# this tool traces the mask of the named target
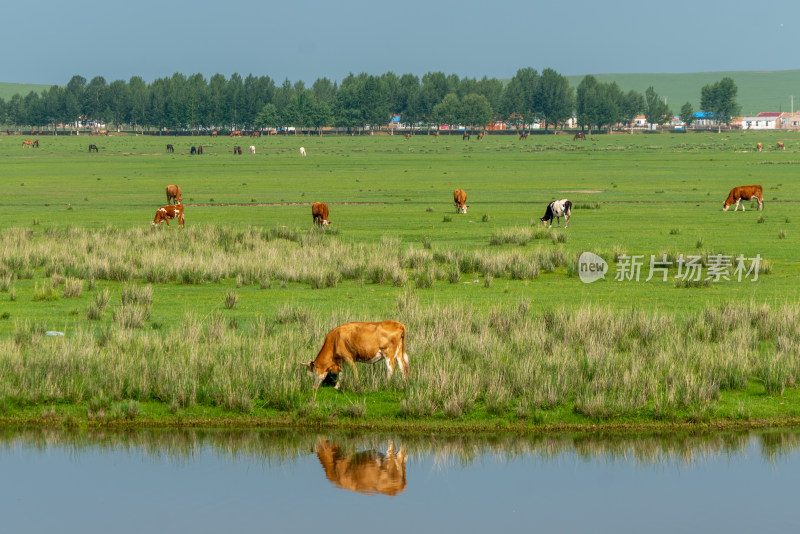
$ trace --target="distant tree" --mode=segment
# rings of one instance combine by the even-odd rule
[[[465,126],[478,127],[482,129],[490,122],[493,116],[493,112],[488,100],[482,95],[473,93],[464,96],[461,100],[460,104],[461,112],[461,121]]]
[[[118,131],[123,121],[127,120],[130,115],[130,89],[127,83],[122,80],[116,80],[109,85],[107,89],[107,103],[114,126]]]
[[[722,124],[730,125],[732,120],[740,111],[740,107],[736,101],[738,89],[732,78],[726,77],[716,83],[704,86],[701,90],[701,100],[700,104],[703,111],[712,112],[718,125],[718,132],[720,132]]]
[[[587,125],[591,129],[593,125],[597,124],[596,116],[599,100],[598,89],[599,83],[594,76],[586,75],[579,84],[576,90],[576,112],[578,124],[584,129]]]
[[[146,120],[149,104],[149,89],[143,79],[138,76],[134,76],[129,80],[128,84],[130,96],[130,114],[129,119],[135,130],[140,126],[146,124]]]
[[[453,127],[458,125],[459,120],[461,117],[461,103],[458,97],[455,93],[450,93],[445,96],[441,102],[434,107],[433,111],[433,115],[437,124],[448,124],[449,128],[449,132],[452,132]]]
[[[100,120],[106,107],[105,95],[106,89],[106,80],[101,76],[97,76],[88,83],[83,92],[83,106],[84,114],[90,118],[96,120]]]
[[[267,103],[256,116],[255,121],[255,127],[259,129],[276,128],[276,129],[284,124],[277,110],[276,106],[272,103]]]
[[[653,86],[649,86],[645,93],[645,109],[644,113],[648,123],[652,124],[661,125],[667,122],[671,119],[672,113],[667,105],[655,91]]]
[[[686,129],[690,128],[695,120],[694,114],[694,110],[691,104],[687,101],[681,108],[679,116],[684,123]]]
[[[560,122],[565,121],[571,117],[574,106],[574,92],[567,78],[552,69],[548,68],[543,70],[535,94],[536,106],[545,122],[545,133],[550,123],[556,126]]]
[[[633,133],[633,123],[636,117],[641,113],[645,106],[644,96],[640,93],[631,89],[625,96],[622,102],[621,110],[621,115],[623,119],[629,126],[631,134]]]
[[[506,97],[504,100],[504,114],[508,117],[515,115],[522,117],[522,125],[533,123],[540,111],[537,99],[537,93],[539,89],[540,77],[537,71],[533,68],[527,67],[528,68],[519,69],[506,88]]]

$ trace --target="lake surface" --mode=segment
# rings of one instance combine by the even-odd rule
[[[632,436],[565,435],[522,437],[418,436],[310,432],[297,430],[187,430],[73,431],[45,429],[0,429],[0,533],[320,532],[443,533],[530,532],[800,532],[800,514],[797,510],[800,481],[800,431],[786,430],[695,435],[683,434]]]

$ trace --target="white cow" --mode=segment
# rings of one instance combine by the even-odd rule
[[[300,147],[300,153],[302,157],[306,157],[306,152],[304,147]]]

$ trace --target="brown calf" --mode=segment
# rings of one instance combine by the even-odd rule
[[[150,226],[154,227],[166,221],[168,226],[170,228],[169,219],[177,218],[179,223],[179,227],[184,227],[184,210],[182,204],[177,204],[175,205],[169,205],[159,208],[156,213],[155,217]]]
[[[454,191],[454,203],[456,208],[456,212],[462,214],[466,214],[468,206],[466,203],[467,196],[465,192],[459,188]]]
[[[328,207],[325,203],[319,202],[314,202],[312,205],[312,212],[313,222],[315,225],[326,226],[332,223],[328,219],[329,211]]]

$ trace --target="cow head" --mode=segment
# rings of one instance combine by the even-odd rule
[[[326,219],[323,219],[322,221],[322,225],[323,227],[327,226],[331,224],[331,222]]]
[[[314,390],[318,389],[327,376],[329,371],[324,371],[320,368],[315,365],[315,361],[312,360],[306,363],[300,362],[299,365],[307,368],[307,372],[314,375]]]
[[[540,218],[540,222],[541,221],[544,228],[546,228],[548,223],[548,220],[544,218]]]
[[[469,205],[462,205],[460,209],[460,213],[462,214],[466,214],[467,212],[467,208],[469,208]]]
[[[723,211],[727,212],[729,208],[729,204],[726,203],[728,202],[724,202],[723,205]]]

